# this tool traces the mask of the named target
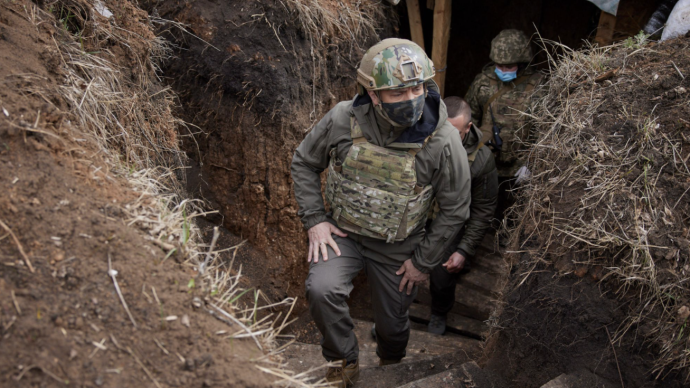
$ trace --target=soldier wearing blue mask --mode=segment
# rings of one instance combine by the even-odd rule
[[[501,31],[492,41],[490,54],[491,64],[487,65],[481,73],[476,76],[465,97],[471,108],[473,122],[479,124],[484,135],[483,142],[493,148],[500,177],[524,179],[528,172],[521,160],[524,155],[524,142],[529,138],[529,131],[524,122],[525,116],[521,113],[529,110],[534,90],[543,81],[543,76],[528,65],[532,58],[533,54],[528,37],[522,31],[511,29]]]

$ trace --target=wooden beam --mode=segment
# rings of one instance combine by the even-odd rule
[[[407,9],[409,22],[412,41],[418,44],[423,50],[425,49],[424,44],[422,24],[419,4],[419,0],[406,0]]]
[[[446,76],[447,55],[448,43],[450,34],[451,14],[451,0],[435,0],[433,24],[432,60],[434,63],[436,70],[435,80],[439,87],[441,96],[444,97],[445,74]]]
[[[613,42],[613,38],[614,30],[616,22],[616,16],[603,11],[601,11],[597,32],[597,34],[594,40],[601,47],[611,45]]]
[[[426,5],[427,9],[432,10],[434,9],[434,4],[435,0],[426,0]]]

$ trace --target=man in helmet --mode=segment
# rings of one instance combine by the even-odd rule
[[[542,75],[535,71],[528,65],[533,55],[528,37],[522,31],[511,29],[501,31],[491,42],[490,58],[493,63],[476,76],[465,97],[471,108],[473,121],[479,125],[484,135],[484,141],[494,149],[498,171],[501,178],[514,177],[518,171],[525,172],[520,161],[523,142],[529,138],[529,132],[524,123],[524,115],[520,113],[529,110],[532,94],[535,88],[542,80]]]
[[[441,255],[469,216],[470,178],[467,157],[457,130],[447,120],[446,108],[432,79],[434,75],[433,63],[417,44],[404,39],[386,39],[373,46],[365,53],[358,70],[358,93],[353,100],[339,103],[324,116],[298,147],[292,161],[292,174],[299,214],[308,233],[310,270],[305,286],[311,314],[322,335],[322,353],[327,360],[341,362],[340,367],[327,370],[327,379],[342,387],[349,386],[359,375],[357,340],[346,301],[353,287],[352,281],[359,271],[365,269],[371,290],[377,336],[377,354],[382,365],[400,362],[404,356],[409,337],[408,309],[416,294],[417,286],[442,259]],[[435,197],[441,211],[425,231],[425,223],[431,202]],[[327,212],[321,193],[320,173],[328,168],[325,198],[331,211]]]

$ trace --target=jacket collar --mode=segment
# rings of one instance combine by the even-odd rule
[[[480,141],[482,137],[482,131],[473,124],[470,130],[463,141],[463,145],[468,155],[472,153],[472,152],[476,151],[479,145]]]

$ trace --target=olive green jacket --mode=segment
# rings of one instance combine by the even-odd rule
[[[439,117],[435,134],[417,155],[415,165],[418,184],[432,186],[441,211],[427,230],[421,224],[406,240],[390,244],[384,241],[349,233],[348,237],[360,243],[366,251],[367,257],[382,263],[399,265],[409,258],[418,270],[428,274],[442,259],[441,253],[448,248],[454,238],[469,217],[470,197],[470,173],[466,153],[457,130],[448,122],[445,104],[441,101],[438,110]],[[350,117],[355,116],[368,142],[381,146],[385,146],[394,142],[405,129],[391,128],[379,117],[371,103],[353,106],[355,100],[342,102],[331,109],[304,139],[294,154],[291,169],[296,200],[299,206],[299,214],[306,230],[324,221],[335,223],[326,212],[322,195],[320,173],[328,167],[330,149],[336,148],[339,159],[344,161],[352,144]],[[436,84],[431,83],[430,88],[437,88]]]
[[[475,255],[476,248],[481,242],[494,216],[497,204],[498,188],[498,174],[492,151],[487,147],[482,147],[477,150],[482,136],[481,132],[474,124],[463,142],[466,152],[475,159],[470,163],[471,185],[471,194],[470,217],[466,223],[462,237],[457,247],[457,251],[467,258]]]

